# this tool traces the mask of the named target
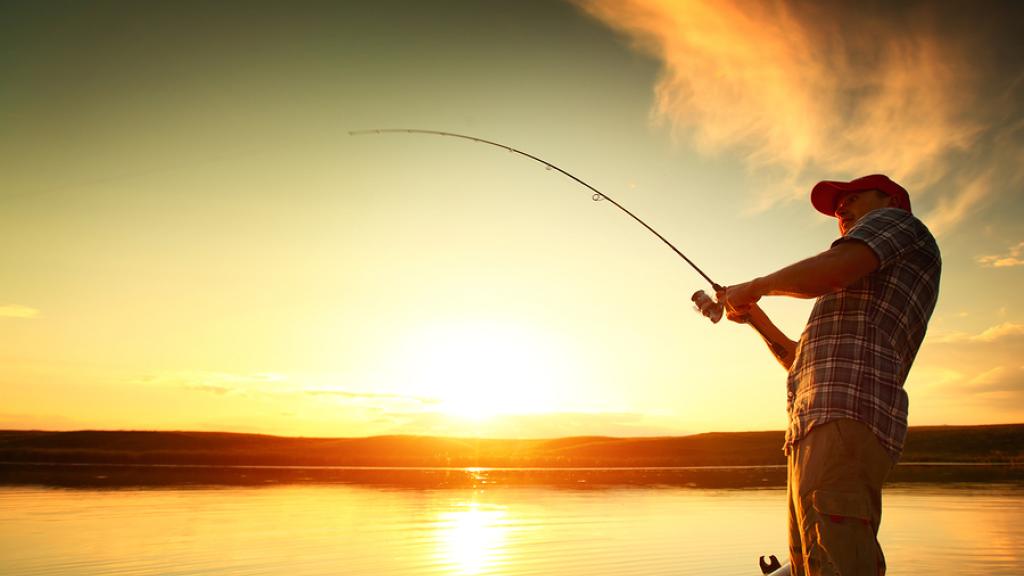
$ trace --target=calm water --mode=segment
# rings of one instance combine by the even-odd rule
[[[121,489],[111,490],[0,486],[0,573],[7,575],[256,575],[352,574],[386,576],[404,574],[447,575],[740,575],[757,575],[756,555],[785,551],[784,491],[780,489],[713,490],[682,487],[626,487],[608,488],[489,486],[473,488],[413,489],[336,484],[260,487]],[[1024,487],[1001,485],[956,486],[910,485],[888,488],[881,537],[893,575],[971,574],[991,576],[1024,574]]]

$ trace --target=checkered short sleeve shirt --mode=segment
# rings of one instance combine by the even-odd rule
[[[786,437],[787,450],[815,426],[840,418],[850,418],[866,423],[896,462],[902,452],[907,426],[908,397],[903,386],[923,338],[937,299],[941,266],[940,251],[928,228],[909,212],[896,208],[880,208],[863,216],[847,234],[833,243],[862,242],[874,251],[881,263],[877,270],[844,289],[821,296],[817,299],[798,345],[787,383],[787,406],[789,421]]]

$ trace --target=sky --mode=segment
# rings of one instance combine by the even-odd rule
[[[1024,15],[1014,2],[777,2],[628,0],[384,2],[0,2],[0,423],[0,428],[214,430],[309,436],[439,434],[515,437],[666,435],[785,428],[785,374],[749,326],[709,323],[694,311],[689,296],[708,285],[653,235],[580,185],[523,157],[464,140],[412,134],[348,135],[364,128],[416,128],[469,134],[518,148],[570,171],[643,218],[721,284],[744,282],[826,249],[838,235],[835,221],[812,210],[807,195],[816,181],[886,173],[909,189],[915,213],[934,232],[944,257],[939,302],[907,384],[911,426],[1024,422],[1024,203],[1024,43],[1013,29]],[[791,338],[798,338],[813,302],[767,297],[761,305]]]

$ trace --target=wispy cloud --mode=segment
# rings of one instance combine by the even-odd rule
[[[270,373],[261,373],[245,374],[211,371],[192,371],[187,370],[166,372],[150,375],[135,379],[133,383],[149,386],[180,388],[201,392],[213,393],[220,395],[234,393],[251,393],[268,392],[279,393],[287,389],[288,383],[288,377],[282,374]]]
[[[330,396],[353,400],[386,401],[432,405],[441,404],[440,400],[435,398],[386,393],[381,393],[362,391],[355,391],[337,388],[313,388],[303,390],[303,394],[317,396]]]
[[[664,65],[655,88],[654,116],[707,153],[739,152],[753,171],[766,173],[786,184],[768,189],[760,199],[762,206],[807,194],[808,184],[822,177],[857,176],[872,172],[886,172],[916,193],[942,181],[946,197],[936,216],[940,229],[947,229],[975,210],[992,189],[991,168],[982,168],[985,178],[961,176],[951,157],[977,156],[979,145],[996,141],[1007,120],[1019,119],[1018,82],[976,61],[991,48],[987,34],[1007,35],[984,8],[972,13],[950,8],[944,14],[925,5],[917,6],[831,2],[744,2],[740,0],[574,0],[585,12],[626,35],[638,49],[655,56]],[[995,81],[1011,97],[985,100]],[[966,24],[963,19],[972,17],[983,21]],[[951,180],[967,186],[949,186]]]
[[[88,420],[83,420],[62,414],[46,413],[17,413],[8,412],[0,414],[0,429],[43,430],[69,430],[82,429],[92,425]]]
[[[186,384],[185,387],[191,390],[216,394],[221,395],[227,394],[235,390],[231,387],[223,385],[211,384]]]
[[[1024,393],[1024,367],[996,366],[975,376],[967,382],[971,392],[980,393]]]
[[[947,344],[969,342],[991,343],[1004,340],[1013,337],[1024,336],[1024,324],[1013,322],[1005,322],[1000,324],[990,327],[979,333],[972,334],[965,332],[953,332],[936,336],[930,339],[937,344]]]
[[[988,172],[979,176],[959,181],[957,188],[959,192],[939,199],[934,207],[924,218],[933,234],[940,235],[953,228],[969,214],[977,209],[985,199],[992,191],[992,173]]]
[[[936,337],[928,335],[912,371],[908,389],[921,406],[928,405],[939,410],[948,423],[983,420],[1012,422],[1024,419],[1024,368],[1020,360],[1021,347],[1024,342],[1024,324],[1016,322],[1004,322],[976,332],[955,332]]]
[[[300,377],[278,373],[234,373],[211,371],[186,371],[167,372],[136,379],[134,383],[152,386],[169,387],[219,395],[236,394],[241,395],[329,397],[352,403],[384,408],[392,408],[402,411],[401,406],[410,407],[441,404],[437,398],[354,389],[347,387],[309,383],[332,379],[332,375],[308,375]]]
[[[1024,265],[1024,258],[1021,257],[1024,255],[1024,240],[1016,245],[1009,248],[1008,252],[1003,254],[977,256],[977,262],[985,267],[1001,268],[1002,267],[1014,267]]]
[[[9,304],[5,305],[0,305],[0,318],[18,318],[23,319],[34,318],[39,315],[39,310],[28,306],[13,304]]]
[[[631,412],[609,412],[567,411],[526,414],[500,414],[480,421],[462,420],[440,412],[428,411],[402,414],[394,413],[382,414],[376,424],[386,427],[390,433],[427,434],[500,438],[547,438],[584,435],[645,436],[682,434],[676,421],[659,415]]]
[[[986,342],[992,342],[1014,336],[1020,336],[1024,335],[1024,324],[1009,322],[1005,322],[987,329],[981,333],[970,338],[975,341]]]

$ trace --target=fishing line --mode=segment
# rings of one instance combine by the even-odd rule
[[[714,290],[720,291],[724,288],[715,282],[681,251],[668,240],[640,218],[612,198],[576,176],[550,162],[531,154],[507,145],[477,137],[443,131],[398,128],[394,129],[375,129],[348,131],[351,136],[393,133],[421,134],[452,137],[492,146],[526,157],[543,165],[550,170],[555,170],[575,181],[593,192],[592,200],[597,201],[607,200],[617,208],[635,220],[653,234],[670,248],[699,274],[710,283]]]
[[[443,131],[401,128],[373,129],[349,131],[349,135],[376,135],[390,133],[420,134],[452,137],[492,146],[520,155],[544,165],[549,170],[556,170],[593,192],[592,200],[597,201],[606,200],[643,226],[670,248],[708,282],[716,292],[724,292],[724,287],[715,282],[673,244],[644,221],[612,198],[576,176],[550,162],[531,154],[507,145],[477,137]],[[778,359],[784,358],[786,349],[772,340],[763,327],[751,322],[746,322],[764,338]],[[724,310],[724,303],[712,301],[715,307],[706,315],[716,324],[722,317]],[[711,299],[702,291],[696,291],[690,299],[696,303],[706,298]]]

